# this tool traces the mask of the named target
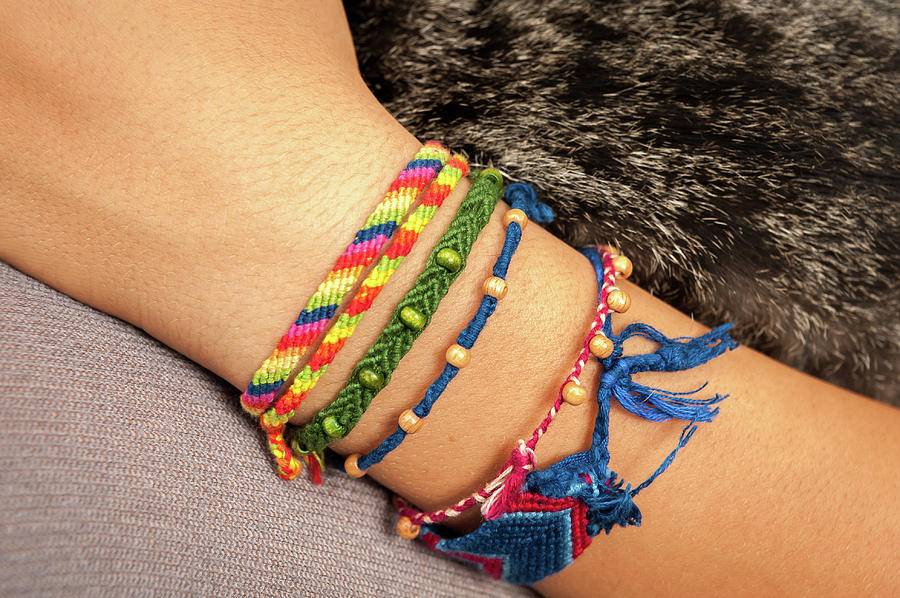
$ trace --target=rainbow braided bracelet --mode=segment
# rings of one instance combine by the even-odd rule
[[[352,372],[347,383],[332,403],[323,409],[306,425],[296,430],[292,440],[293,449],[301,454],[318,453],[331,442],[348,434],[356,424],[375,396],[389,381],[392,373],[417,338],[430,322],[432,316],[443,298],[464,267],[466,259],[475,241],[486,225],[499,198],[502,186],[502,176],[494,169],[486,169],[476,177],[454,220],[432,250],[425,267],[410,290],[398,304],[388,324]]]
[[[468,173],[468,162],[463,156],[455,155],[448,162],[428,189],[422,202],[400,227],[396,237],[378,263],[364,281],[344,312],[339,316],[309,361],[295,378],[287,392],[277,400],[276,404],[260,416],[260,424],[266,432],[270,450],[275,457],[280,476],[291,480],[303,470],[301,464],[288,448],[283,435],[286,423],[294,415],[295,410],[314,387],[356,329],[363,316],[418,240],[420,234],[461,178]]]
[[[254,415],[260,415],[272,402],[281,386],[291,375],[298,362],[319,337],[359,277],[381,251],[386,242],[390,239],[420,193],[443,167],[450,155],[450,151],[437,142],[429,141],[417,153],[413,159],[392,183],[385,197],[376,207],[320,285],[294,323],[281,339],[277,347],[254,374],[250,383],[240,398],[245,410]]]
[[[552,209],[539,201],[533,187],[520,183],[513,183],[506,188],[504,200],[511,206],[504,219],[506,232],[502,250],[493,267],[492,276],[485,279],[482,285],[483,297],[474,316],[459,334],[455,343],[446,352],[446,363],[442,372],[431,384],[418,404],[402,412],[399,417],[397,430],[382,441],[380,445],[365,455],[352,454],[345,460],[345,472],[354,477],[361,477],[369,467],[380,462],[392,451],[401,445],[407,435],[417,433],[424,423],[422,419],[428,415],[449,384],[470,359],[469,353],[501,300],[506,296],[508,289],[505,279],[511,260],[517,249],[529,219],[543,223],[550,222],[553,217]]]

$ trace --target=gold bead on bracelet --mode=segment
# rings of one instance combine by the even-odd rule
[[[612,264],[617,274],[627,279],[631,274],[633,270],[633,265],[630,259],[623,255],[618,255],[612,259]]]
[[[528,223],[528,218],[524,211],[520,209],[514,208],[507,211],[503,218],[504,226],[508,226],[513,222],[517,222],[523,233]]]
[[[465,367],[470,362],[471,356],[469,350],[458,344],[452,344],[447,350],[445,355],[447,363],[461,369]]]
[[[570,381],[563,387],[563,399],[568,403],[572,405],[581,405],[587,398],[587,393],[586,389],[575,381]]]
[[[408,434],[414,434],[420,430],[424,423],[422,419],[417,416],[411,409],[404,410],[399,417],[398,422],[399,427],[404,430]]]
[[[412,523],[409,517],[404,517],[400,518],[397,524],[397,530],[399,535],[404,538],[411,540],[419,536],[420,526]]]
[[[360,469],[358,465],[358,460],[361,455],[358,453],[354,453],[347,457],[344,464],[345,470],[348,475],[355,478],[363,477],[366,473],[365,471]]]
[[[604,359],[608,357],[612,354],[614,347],[613,342],[604,334],[601,333],[593,336],[589,343],[589,350],[596,358]]]
[[[620,289],[616,288],[611,291],[607,296],[607,304],[614,312],[622,313],[626,312],[631,306],[631,300],[629,295]]]
[[[482,288],[484,294],[494,297],[499,300],[502,300],[507,294],[508,290],[508,286],[505,280],[496,276],[492,276],[484,280]]]

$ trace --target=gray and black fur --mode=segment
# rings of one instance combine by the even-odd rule
[[[420,0],[416,2],[361,0],[346,3],[364,77],[385,106],[420,138],[437,138],[516,179],[532,183],[558,215],[550,229],[573,245],[613,242],[634,259],[637,283],[708,325],[736,321],[736,339],[811,374],[897,405],[900,364],[900,224],[900,5],[895,0],[789,1],[756,0],[528,1]]]

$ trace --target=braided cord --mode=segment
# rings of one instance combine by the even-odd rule
[[[401,219],[405,216],[423,188],[435,177],[449,157],[449,150],[437,142],[429,141],[417,153],[393,182],[385,196],[365,222],[306,305],[290,328],[283,336],[275,349],[254,374],[250,383],[240,398],[245,411],[258,416],[271,404],[280,388],[288,379],[299,361],[320,336],[349,291],[354,287],[357,280],[379,253],[398,227]]]
[[[386,386],[393,371],[427,325],[452,283],[463,269],[452,272],[437,263],[437,254],[443,249],[452,249],[460,255],[464,263],[476,239],[487,224],[500,196],[502,181],[498,174],[485,174],[477,177],[460,207],[454,220],[432,250],[425,267],[410,290],[398,304],[388,324],[366,354],[357,364],[350,376],[348,382],[332,403],[318,413],[311,422],[296,431],[294,445],[307,451],[319,451],[338,437],[329,436],[322,425],[325,418],[334,418],[344,431],[339,437],[344,436],[353,428],[378,392],[362,385],[357,378],[363,369],[373,370],[382,374]],[[408,306],[425,316],[425,326],[417,330],[409,328],[401,319],[401,311]]]
[[[333,361],[393,274],[413,248],[421,233],[461,178],[468,173],[468,163],[464,157],[457,155],[452,157],[429,188],[420,204],[401,226],[393,242],[364,281],[344,312],[340,315],[329,331],[309,362],[297,375],[288,391],[270,408],[260,416],[260,424],[266,432],[270,449],[276,459],[280,475],[288,480],[300,473],[302,466],[286,445],[283,436],[284,426]]]
[[[602,330],[608,316],[609,310],[606,299],[608,294],[615,286],[616,272],[612,265],[612,254],[601,248],[601,261],[597,263],[593,262],[599,285],[597,310],[589,332],[586,336],[580,352],[568,375],[560,386],[556,399],[551,408],[527,442],[519,439],[508,460],[503,466],[499,474],[481,489],[451,506],[440,510],[428,512],[420,511],[404,503],[399,511],[402,516],[409,517],[412,523],[419,525],[437,523],[459,515],[478,504],[483,504],[482,511],[498,512],[508,505],[504,504],[516,496],[518,488],[510,488],[513,479],[520,484],[526,474],[534,469],[534,449],[558,413],[564,401],[563,392],[566,384],[572,381],[579,383],[578,377],[590,355],[589,344],[591,339]]]
[[[499,302],[498,298],[485,292],[474,316],[460,332],[456,340],[457,344],[468,350],[473,348],[480,334],[495,311]],[[461,369],[448,362],[441,373],[430,385],[419,402],[411,409],[418,418],[425,418]],[[523,230],[518,222],[513,221],[507,226],[502,250],[493,267],[493,276],[505,281],[511,260],[521,241]],[[360,470],[365,470],[380,462],[391,452],[400,446],[409,433],[398,425],[397,429],[383,440],[375,449],[357,459],[357,465]],[[521,201],[522,193],[512,193],[522,184],[514,184],[507,188],[506,199],[513,209],[524,209],[529,218],[534,218],[536,210],[531,208],[528,201]],[[530,194],[523,197],[531,198]]]

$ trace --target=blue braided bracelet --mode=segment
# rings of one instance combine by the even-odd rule
[[[468,360],[468,352],[472,348],[506,291],[505,280],[510,262],[520,243],[523,230],[522,224],[512,217],[507,226],[503,248],[493,267],[493,276],[485,281],[483,297],[476,313],[456,339],[456,345],[448,349],[448,361],[440,375],[433,381],[418,404],[401,414],[398,428],[374,449],[365,455],[352,454],[345,461],[345,471],[358,478],[370,467],[380,462],[403,442],[407,435],[416,431],[422,426],[420,420],[428,415],[444,391]],[[505,190],[505,199],[513,210],[520,210],[529,219],[542,223],[550,222],[553,217],[552,210],[537,199],[537,194],[531,186],[521,183],[512,183]]]

